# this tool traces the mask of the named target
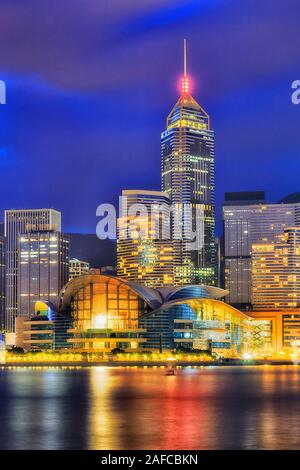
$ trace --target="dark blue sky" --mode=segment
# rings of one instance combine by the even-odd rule
[[[292,192],[300,191],[300,106],[291,105],[291,82],[300,78],[300,0],[97,0],[0,0],[0,79],[7,81],[7,106],[0,106],[0,200],[1,220],[4,208],[39,207],[53,207],[62,210],[64,230],[94,233],[96,222],[95,209],[101,202],[116,202],[120,190],[125,188],[160,189],[160,133],[165,125],[165,118],[177,99],[178,83],[182,68],[182,41],[185,36],[188,41],[188,68],[193,80],[193,95],[211,116],[216,140],[216,195],[219,208],[225,191],[265,189],[269,200],[276,200]]]

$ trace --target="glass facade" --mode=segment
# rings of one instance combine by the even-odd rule
[[[44,232],[34,232],[20,235],[19,239],[18,302],[18,315],[21,316],[29,317],[33,314],[36,302],[40,300],[46,302],[56,303],[60,292],[62,288],[67,282],[69,274],[69,237],[59,232],[46,231]]]
[[[61,309],[73,320],[73,327],[71,332],[74,336],[70,340],[74,347],[83,350],[90,350],[109,351],[115,348],[126,349],[139,349],[139,344],[144,341],[139,337],[140,332],[138,322],[138,317],[147,311],[149,307],[144,299],[132,288],[123,281],[111,277],[99,275],[86,275],[69,282],[61,298]]]
[[[163,305],[160,309],[143,316],[139,321],[140,326],[146,330],[145,336],[148,348],[158,348],[161,346],[168,349],[179,348],[202,350],[212,349],[222,355],[232,355],[239,354],[248,346],[249,328],[250,328],[248,323],[249,317],[230,306],[217,300],[211,299],[192,298],[192,299],[173,302]]]

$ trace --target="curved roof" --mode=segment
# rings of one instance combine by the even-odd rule
[[[64,311],[74,295],[82,288],[89,284],[98,283],[102,281],[109,282],[115,282],[121,284],[134,291],[138,296],[142,297],[145,301],[152,309],[156,309],[162,304],[163,300],[161,296],[157,291],[129,282],[117,277],[107,275],[99,274],[84,274],[75,278],[74,278],[67,283],[61,291],[59,297],[59,310]]]
[[[179,287],[167,287],[156,289],[143,286],[115,276],[100,274],[84,274],[74,278],[67,283],[61,291],[59,297],[59,311],[64,311],[69,304],[73,296],[82,288],[91,283],[110,282],[121,284],[132,290],[147,303],[152,310],[155,310],[167,303],[167,304],[173,301],[179,301],[193,299],[219,299],[225,297],[228,293],[228,291],[214,286],[194,285]]]
[[[216,287],[212,286],[200,285],[190,285],[186,286],[171,288],[164,288],[160,289],[160,290],[164,296],[164,301],[168,302],[172,300],[184,298],[204,298],[219,299],[224,297],[228,295],[229,291]]]
[[[252,317],[246,313],[242,312],[234,307],[226,303],[216,299],[208,298],[185,298],[187,299],[181,298],[183,299],[178,299],[167,302],[162,305],[162,309],[167,309],[177,305],[181,305],[184,304],[189,305],[192,309],[195,303],[199,305],[202,304],[206,304],[208,303],[217,306],[222,307],[228,312],[232,313],[231,314],[243,319],[251,319]],[[159,308],[155,310],[150,312],[148,312],[143,314],[141,318],[145,318],[149,316],[154,315],[159,311]]]

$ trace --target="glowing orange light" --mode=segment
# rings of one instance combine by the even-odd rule
[[[185,93],[189,93],[190,91],[190,82],[188,77],[186,76],[185,75],[182,79],[182,91],[183,95]]]

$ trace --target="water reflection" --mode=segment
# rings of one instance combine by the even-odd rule
[[[165,376],[164,369],[151,369],[97,368],[73,370],[55,370],[47,369],[37,370],[21,369],[0,371],[0,449],[212,449],[298,449],[300,445],[298,434],[300,423],[300,367],[286,366],[278,367],[232,367],[193,369],[181,369],[176,376]]]

